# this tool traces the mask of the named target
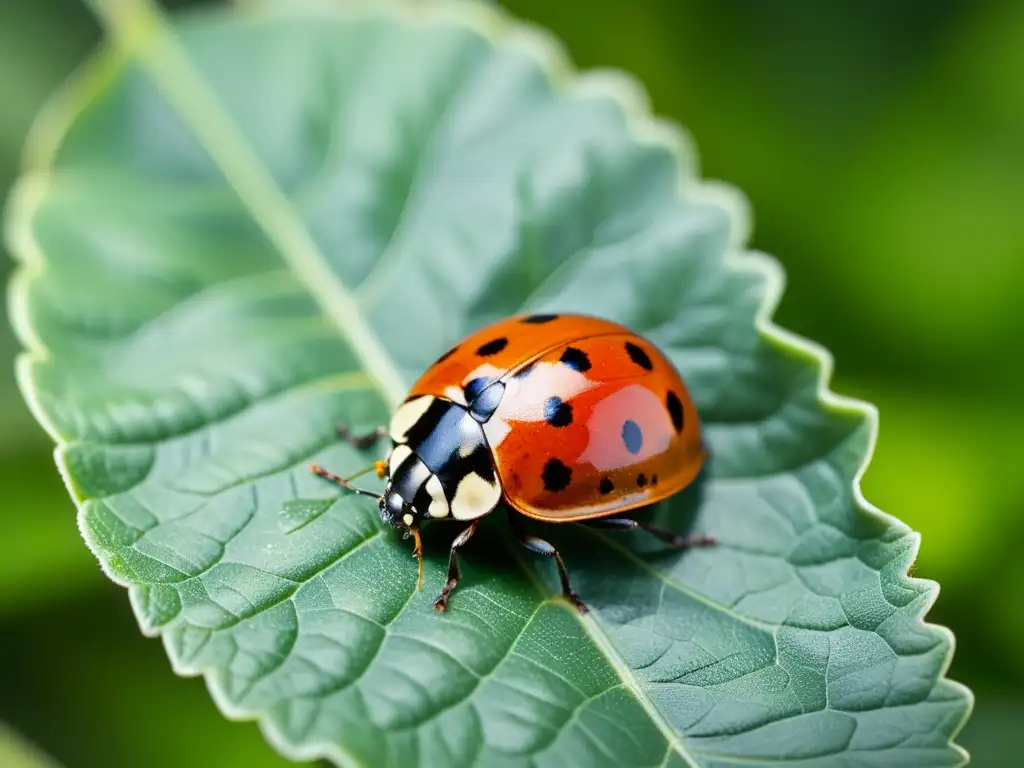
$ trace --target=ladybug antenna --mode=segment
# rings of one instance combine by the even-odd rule
[[[414,538],[414,546],[413,555],[417,558],[418,564],[418,591],[422,591],[423,583],[423,565],[422,542],[418,528],[410,526],[408,530]]]
[[[318,465],[311,465],[310,469],[312,473],[317,475],[348,490],[357,494],[367,496],[379,500],[383,497],[379,494],[355,487],[346,479],[332,473]],[[365,472],[361,472],[352,477],[357,477]]]

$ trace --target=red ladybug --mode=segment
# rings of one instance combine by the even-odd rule
[[[656,347],[621,325],[593,317],[562,313],[513,316],[477,331],[443,354],[414,385],[387,427],[359,438],[341,432],[353,444],[364,449],[387,433],[393,443],[387,461],[380,461],[346,480],[314,465],[312,471],[350,490],[378,499],[382,520],[413,534],[422,583],[422,553],[418,527],[426,520],[453,520],[470,524],[452,542],[447,582],[433,606],[443,612],[459,579],[457,550],[471,538],[480,519],[503,501],[520,514],[547,522],[578,522],[597,527],[625,530],[644,529],[676,548],[713,544],[709,536],[683,537],[622,516],[623,512],[657,502],[685,488],[696,478],[706,458],[697,411],[679,374]],[[564,595],[584,613],[587,608],[572,588],[562,559],[550,543],[517,530],[522,543],[535,552],[556,559]],[[350,479],[373,470],[388,480],[382,496],[351,486]]]

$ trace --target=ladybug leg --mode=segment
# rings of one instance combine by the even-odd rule
[[[552,544],[538,537],[522,532],[513,523],[513,529],[522,544],[528,549],[537,554],[554,559],[556,564],[562,588],[563,596],[577,608],[579,612],[584,614],[588,612],[588,608],[571,585],[567,569],[561,556]]]
[[[711,546],[717,543],[714,537],[706,534],[695,534],[687,536],[680,536],[676,534],[654,526],[628,518],[606,518],[584,521],[582,524],[595,528],[629,532],[639,529],[645,531],[658,538],[673,548],[687,548],[707,546]]]
[[[433,604],[435,609],[440,613],[446,612],[449,595],[456,587],[461,576],[458,560],[457,549],[466,544],[474,533],[479,520],[475,520],[455,538],[451,545],[447,581],[440,594]]]
[[[359,450],[364,450],[370,448],[380,439],[387,435],[387,427],[381,425],[374,431],[360,435],[354,435],[350,433],[349,428],[347,424],[340,424],[336,427],[338,436],[350,445]]]

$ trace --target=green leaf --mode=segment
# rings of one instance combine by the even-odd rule
[[[180,678],[168,673],[165,655],[160,646],[138,635],[134,620],[117,591],[99,577],[91,580],[108,587],[61,605],[59,610],[33,612],[30,621],[4,623],[4,648],[18,654],[17,668],[6,670],[1,699],[18,725],[40,737],[49,753],[70,768],[93,765],[156,768],[278,768],[299,767],[268,748],[256,724],[230,722],[221,717],[201,680]],[[53,727],[54,714],[74,713],[74,717],[60,717],[60,728]],[[304,763],[304,768],[324,768],[323,764]],[[0,753],[0,767],[11,768]]]
[[[18,366],[25,397],[52,436],[88,542],[111,578],[127,587],[143,632],[162,636],[175,671],[206,676],[214,698],[229,717],[259,717],[270,740],[288,756],[367,765],[719,765],[798,760],[810,765],[959,765],[967,756],[951,742],[970,710],[970,692],[944,678],[953,637],[921,620],[937,594],[935,584],[906,577],[919,539],[863,501],[857,483],[876,434],[874,410],[827,393],[828,356],[769,323],[782,283],[774,261],[741,251],[748,225],[736,194],[698,181],[692,152],[677,130],[648,116],[640,89],[619,74],[573,74],[553,41],[480,6],[441,4],[394,12],[321,10],[203,14],[169,27],[145,3],[112,0],[95,5],[114,42],[81,74],[39,125],[9,211],[9,241],[24,262],[14,284],[14,322],[29,350]],[[582,618],[560,598],[550,564],[534,562],[512,542],[499,515],[490,516],[464,556],[463,582],[444,616],[430,608],[446,572],[445,529],[431,529],[424,592],[418,592],[409,543],[382,526],[372,501],[337,494],[307,471],[310,461],[351,473],[369,460],[336,439],[336,422],[372,429],[441,351],[481,324],[521,309],[594,312],[627,324],[660,345],[684,374],[701,412],[713,458],[705,478],[653,514],[719,537],[718,548],[670,555],[643,538],[548,526],[593,613]]]
[[[34,115],[50,93],[95,43],[96,27],[85,8],[65,3],[59,6],[50,0],[37,2],[0,4],[0,72],[9,73],[0,79],[3,97],[3,118],[0,122],[0,195],[5,197],[18,172],[18,151]],[[0,411],[3,415],[3,427],[0,431],[0,460],[38,450],[48,450],[49,446],[28,412],[24,408],[13,375],[0,376]],[[0,334],[0,358],[7,360],[15,356],[18,346],[12,334],[6,328]],[[10,262],[0,247],[0,280],[7,281]],[[11,510],[4,516],[7,521],[20,514],[26,518],[33,516],[19,505],[18,511]],[[35,522],[27,519],[24,523],[32,528]],[[53,19],[59,15],[62,23],[54,24]],[[16,537],[17,533],[8,530],[8,535]],[[86,552],[83,560],[91,560]],[[6,302],[0,297],[0,307]]]
[[[334,503],[332,499],[294,499],[282,502],[281,519],[281,528],[287,533],[293,533],[316,519],[329,510]]]
[[[37,747],[27,741],[5,723],[0,722],[0,764],[7,768],[60,768],[60,766],[47,755],[39,751]]]

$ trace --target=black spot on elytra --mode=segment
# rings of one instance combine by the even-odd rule
[[[633,362],[642,368],[649,371],[653,369],[653,365],[649,357],[642,348],[630,342],[626,342],[625,347],[628,354]]]
[[[546,463],[542,474],[542,478],[545,489],[551,492],[557,492],[563,490],[569,485],[573,471],[559,459],[553,458]]]
[[[479,347],[476,351],[476,354],[480,356],[488,356],[496,354],[504,349],[508,343],[508,339],[504,337],[499,337],[488,342]]]
[[[680,399],[675,392],[669,390],[666,401],[667,405],[673,425],[677,432],[681,432],[684,424],[684,418],[683,407]]]
[[[554,314],[535,314],[527,317],[522,320],[523,323],[536,324],[541,324],[550,322],[558,318],[558,315]]]
[[[458,345],[454,346],[444,353],[435,361],[434,365],[439,364],[447,359],[452,355],[459,349]]]
[[[621,436],[626,449],[632,454],[637,454],[641,450],[643,442],[643,436],[640,428],[633,420],[628,420],[623,423]]]
[[[515,378],[520,379],[524,378],[529,375],[536,365],[536,361],[528,363],[514,373],[513,376]]]
[[[658,482],[658,476],[657,474],[653,474],[651,478],[651,484],[652,486],[656,486]]]
[[[609,478],[605,477],[601,479],[599,486],[599,490],[601,494],[607,494],[611,493],[614,489],[614,484]]]
[[[582,350],[572,347],[567,347],[562,354],[560,358],[560,362],[579,372],[585,372],[591,368],[591,364],[588,356]]]
[[[637,478],[637,485],[640,487],[644,487],[648,481],[646,476],[644,473],[640,473]]]
[[[556,427],[564,427],[571,424],[573,418],[572,407],[557,396],[553,396],[546,400],[544,406],[544,413],[547,423]]]

